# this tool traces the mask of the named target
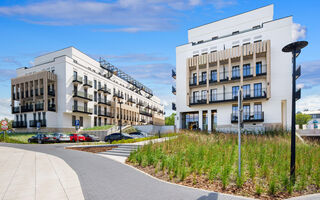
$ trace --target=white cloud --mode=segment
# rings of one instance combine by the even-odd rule
[[[0,119],[6,118],[11,119],[13,119],[13,115],[11,113],[10,107],[11,109],[10,103],[11,105],[10,99],[2,98],[0,98]]]
[[[211,5],[216,9],[220,9],[234,4],[236,0],[211,0],[207,1],[197,0],[122,0],[110,1],[78,0],[57,0],[55,1],[49,0],[41,2],[30,2],[24,5],[4,6],[0,6],[0,15],[4,16],[15,17],[26,22],[35,24],[56,26],[81,25],[87,24],[102,25],[109,25],[113,27],[103,28],[94,31],[115,32],[134,32],[143,31],[166,30],[174,27],[175,16],[179,15],[178,11],[183,10],[191,9],[197,6],[204,5]]]
[[[307,109],[310,110],[316,110],[320,109],[320,94],[316,94],[318,95],[312,95],[301,98],[303,99],[298,100],[296,105],[297,109],[297,111],[302,111]]]
[[[318,86],[320,83],[320,77],[318,71],[319,73],[320,67],[320,60],[316,60],[312,61],[304,62],[301,64],[301,77],[298,79],[297,80],[299,86],[303,86],[304,89],[310,89],[315,86]]]
[[[301,25],[302,24],[294,23],[293,22],[292,31],[292,37],[294,41],[296,41],[300,39],[304,39],[306,36],[307,31],[306,27]]]

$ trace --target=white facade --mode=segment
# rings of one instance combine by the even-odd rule
[[[153,95],[151,90],[145,89],[147,87],[138,88],[124,79],[120,78],[120,71],[110,71],[102,67],[103,64],[95,60],[73,47],[69,47],[64,49],[43,55],[35,58],[34,66],[29,68],[21,68],[17,69],[17,78],[12,79],[12,91],[13,95],[20,91],[20,98],[12,98],[13,106],[21,106],[26,104],[29,100],[21,98],[22,93],[26,96],[26,91],[34,90],[36,82],[23,82],[24,77],[36,76],[41,72],[48,71],[57,77],[55,95],[51,101],[56,103],[55,108],[57,109],[53,112],[46,112],[46,125],[47,129],[56,128],[65,130],[74,128],[74,119],[79,120],[81,116],[81,127],[85,128],[99,125],[114,124],[118,124],[120,117],[119,113],[120,109],[119,101],[123,102],[122,107],[122,123],[135,125],[144,124],[164,124],[164,108],[159,98]],[[20,121],[39,120],[33,117],[35,111],[31,112],[21,112],[21,108],[19,112],[14,113],[14,117],[15,121]],[[75,97],[75,89],[79,94],[84,93],[87,99],[83,98]],[[30,104],[34,105],[36,97],[31,97]],[[86,108],[84,112],[77,112],[83,108]],[[99,95],[101,95],[101,105],[99,102]],[[87,79],[88,84],[85,84],[85,75]],[[28,123],[26,128],[31,128]],[[123,95],[123,99],[118,97]],[[45,106],[44,111],[48,111]],[[78,79],[81,81],[74,81]],[[30,97],[30,91],[28,96]],[[99,107],[101,108],[99,113]]]
[[[244,90],[244,84],[250,93],[244,101],[248,115],[244,126],[256,128],[265,127],[291,127],[291,81],[292,73],[291,54],[282,52],[282,48],[289,43],[293,42],[291,31],[292,31],[292,16],[273,20],[273,5],[264,7],[188,30],[188,44],[176,47],[176,125],[177,129],[186,128],[198,128],[210,131],[215,128],[221,130],[236,127],[237,116],[233,109],[237,104],[237,100],[233,98],[238,86]],[[189,121],[198,121],[193,124]]]

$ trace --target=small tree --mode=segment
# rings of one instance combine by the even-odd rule
[[[298,124],[300,128],[301,129],[303,125],[308,123],[308,120],[309,122],[312,118],[310,115],[306,114],[299,113],[297,114],[296,115],[296,124]]]
[[[172,113],[170,116],[166,117],[165,118],[165,125],[174,125],[175,123],[175,119],[176,113]]]

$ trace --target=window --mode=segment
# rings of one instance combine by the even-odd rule
[[[232,119],[233,121],[238,120],[238,106],[237,105],[233,105],[232,108]]]
[[[210,102],[211,101],[216,101],[217,99],[217,89],[211,89],[210,93],[211,92]]]
[[[262,95],[262,84],[261,83],[258,83],[254,84],[254,96],[257,97],[261,97]]]
[[[250,118],[250,105],[243,105],[243,120],[249,120]]]
[[[262,105],[259,103],[255,104],[254,105],[254,119],[257,120],[261,120],[262,118]]]
[[[243,97],[245,98],[249,98],[250,96],[250,84],[246,84],[248,85],[244,85],[243,88]]]
[[[86,101],[84,104],[84,112],[88,112],[88,106]]]
[[[73,89],[74,95],[77,95],[77,86],[75,84]]]
[[[87,99],[88,97],[88,92],[86,87],[84,90],[84,95]]]
[[[101,82],[99,80],[98,85],[98,89],[102,88],[101,87]]]
[[[256,65],[256,75],[262,74],[262,62],[257,62]]]
[[[198,101],[199,97],[199,92],[198,91],[194,91],[193,94],[193,103],[196,103]]]
[[[217,71],[215,70],[211,70],[211,81],[216,82],[217,80]]]
[[[97,105],[94,105],[94,114],[97,115]]]
[[[239,86],[233,86],[232,89],[232,98],[234,99],[238,98],[238,96]]]
[[[193,73],[193,77],[191,83],[192,84],[196,84],[197,82],[197,73]]]
[[[43,121],[44,120],[46,119],[46,112],[42,112]]]
[[[24,121],[27,122],[27,114],[24,114]]]
[[[88,76],[84,75],[84,83],[87,83],[87,77]]]
[[[73,75],[74,80],[77,80],[77,72],[75,71],[74,70]]]
[[[250,64],[245,64],[247,65],[243,65],[243,76],[246,77],[251,75],[251,71]]]
[[[97,92],[95,90],[94,95],[94,101],[97,102]]]
[[[206,100],[207,98],[207,90],[202,90],[201,93],[201,100]]]
[[[40,122],[41,118],[41,112],[38,112],[38,119]],[[21,116],[21,122],[22,120],[22,114]]]
[[[72,126],[75,126],[76,117],[74,116],[72,116]]]
[[[239,66],[233,66],[232,69],[232,77],[233,79],[240,78],[240,71]]]
[[[99,117],[98,120],[98,126],[101,126],[101,117]]]
[[[83,127],[83,117],[80,117],[80,126]]]
[[[36,120],[36,113],[33,113],[33,120]],[[18,115],[16,115],[17,119],[18,122]]]
[[[76,110],[77,112],[78,108],[78,104],[77,100],[74,100],[74,110]]]
[[[94,89],[97,89],[97,80],[94,80]]]
[[[206,82],[207,77],[207,73],[206,72],[202,72],[202,82]]]
[[[94,126],[97,126],[97,117],[94,117]]]

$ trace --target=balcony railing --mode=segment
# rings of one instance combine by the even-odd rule
[[[221,71],[223,72],[219,72],[220,78],[220,82],[226,81],[229,80],[229,76],[228,71]]]
[[[92,87],[93,85],[92,86],[92,81],[85,79],[84,78],[83,86]]]
[[[44,108],[44,103],[36,103],[35,106],[35,110],[38,111],[42,111]]]
[[[175,96],[176,94],[176,88],[172,86],[172,92]]]
[[[41,127],[46,127],[46,120],[44,119],[42,120],[30,120],[29,123],[29,127],[37,127],[37,123],[39,122]]]
[[[109,100],[105,100],[99,99],[98,102],[98,104],[102,104],[106,105],[111,106],[111,101]]]
[[[176,74],[175,70],[172,69],[172,76],[175,80],[176,78]]]
[[[231,79],[234,80],[240,79],[240,69],[238,66],[237,68],[233,68],[232,71],[232,75]]]
[[[207,76],[199,76],[199,85],[205,85],[207,82]]]
[[[140,109],[139,112],[142,116],[143,115],[147,116],[152,117],[152,113],[150,113],[144,110]]]
[[[174,103],[172,103],[172,110],[176,111],[176,104]]]
[[[56,107],[55,104],[49,104],[48,107],[48,111],[54,111],[55,112],[56,111]]]
[[[251,112],[253,113],[248,112],[244,112],[243,115],[243,121],[246,122],[263,122],[264,120],[264,112]],[[231,122],[234,123],[238,122],[238,113],[232,113],[231,116]]]
[[[145,105],[142,101],[138,101],[137,105],[144,107]]]
[[[267,71],[267,65],[262,65],[259,67],[260,66],[256,66],[256,76],[261,76],[266,75]]]
[[[19,113],[20,111],[20,107],[19,106],[15,106],[13,107],[12,108],[12,113]]]
[[[90,108],[85,107],[81,106],[72,106],[73,113],[74,112],[78,112],[83,113],[92,114],[92,109]]]
[[[26,128],[27,126],[27,125],[26,121],[13,121],[12,124],[12,128]]]
[[[205,104],[207,103],[207,99],[206,95],[197,95],[193,96],[194,95],[190,96],[190,100],[189,103],[190,105]]]
[[[238,92],[227,92],[223,93],[211,94],[209,100],[210,103],[216,103],[230,101],[237,101],[238,97]],[[243,90],[243,98],[244,100],[255,99],[266,98],[266,91],[268,91],[264,88],[260,89],[246,90]]]
[[[79,83],[82,84],[83,82],[83,78],[79,76],[75,76],[74,74],[73,79],[74,84],[75,83]]]
[[[123,97],[124,99],[123,94],[119,93],[114,93],[114,95],[112,96],[123,99]]]
[[[135,103],[135,101],[131,96],[129,99],[128,97],[128,102]]]
[[[90,94],[80,91],[73,91],[73,97],[76,97],[92,101],[93,97],[93,95],[88,95]]]
[[[27,105],[21,106],[21,112],[33,112],[33,105],[31,104],[29,105]]]
[[[51,89],[52,90],[48,90],[48,95],[53,96],[55,96],[55,90]]]

